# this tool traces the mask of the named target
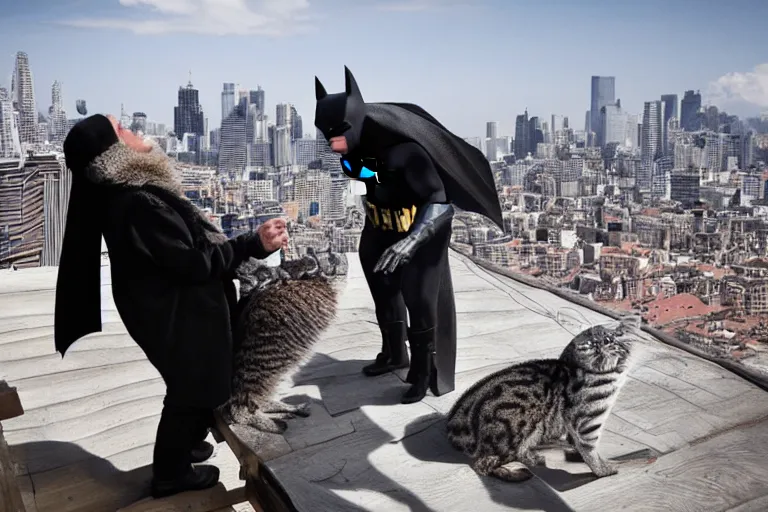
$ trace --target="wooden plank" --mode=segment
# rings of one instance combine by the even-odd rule
[[[0,383],[0,421],[6,420],[20,416],[24,414],[24,410],[21,404],[17,391],[15,387],[10,387],[3,379]]]
[[[216,418],[215,437],[220,441],[224,440],[241,463],[241,478],[246,480],[246,498],[258,512],[266,511],[271,512],[298,512],[271,472],[264,465],[261,459],[246,442],[241,441],[235,433],[217,413]]]
[[[4,512],[26,512],[26,510],[17,481],[15,465],[11,459],[9,451],[3,435],[2,425],[0,422],[0,509]]]
[[[768,420],[747,428],[741,428],[724,433],[698,444],[680,449],[671,454],[660,456],[655,463],[624,471],[620,469],[617,475],[598,480],[563,494],[564,498],[575,510],[630,510],[638,512],[664,510],[675,511],[736,510],[751,510],[744,504],[751,500],[755,505],[767,502],[765,462],[768,458]],[[752,510],[766,510],[762,508]]]
[[[118,512],[210,512],[218,510],[232,510],[231,506],[246,500],[246,491],[244,486],[228,491],[223,484],[219,484],[212,488],[200,491],[188,492],[157,500],[148,498],[124,508],[118,509]]]

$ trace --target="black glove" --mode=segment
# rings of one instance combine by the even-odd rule
[[[243,246],[245,259],[252,257],[258,259],[263,259],[271,254],[267,252],[262,243],[260,236],[256,233],[247,233],[237,236],[236,240]]]
[[[451,204],[431,203],[418,210],[414,223],[408,236],[394,244],[385,250],[374,268],[374,272],[382,271],[386,274],[392,273],[401,265],[409,262],[417,250],[430,240],[439,229],[452,221],[454,210]]]

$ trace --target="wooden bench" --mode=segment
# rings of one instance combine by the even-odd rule
[[[248,502],[258,512],[297,512],[290,499],[260,458],[249,444],[238,437],[220,417],[216,414],[216,426],[211,432],[218,443],[226,442],[237,458],[240,464],[240,479],[245,482],[244,486],[228,491],[220,485],[209,490],[183,494],[156,500],[149,498],[144,499],[118,511],[121,512],[223,512],[233,510],[232,505]]]
[[[285,491],[247,441],[239,438],[220,416],[216,413],[216,424],[212,433],[217,442],[226,442],[240,462],[240,478],[245,481],[245,498],[257,512],[298,512]]]
[[[192,493],[186,493],[158,500],[147,498],[122,509],[122,512],[170,512],[174,511],[195,512],[227,512],[233,510],[232,505],[248,502],[258,512],[296,512],[287,495],[251,447],[237,436],[217,415],[215,428],[212,433],[217,442],[226,442],[240,462],[240,479],[245,481],[244,487],[228,490],[221,485],[208,490]],[[16,389],[11,387],[4,381],[0,381],[0,512],[27,512],[18,483],[16,465],[11,459],[8,447],[3,434],[2,421],[23,415],[24,411]]]
[[[3,434],[2,421],[23,415],[24,413],[16,388],[9,387],[5,381],[0,381],[0,512],[26,512],[26,510],[18,484],[15,464],[11,461],[9,450]]]

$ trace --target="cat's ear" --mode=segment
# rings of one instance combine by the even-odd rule
[[[642,322],[642,315],[626,315],[620,319],[620,326],[625,328],[632,329],[640,329]]]

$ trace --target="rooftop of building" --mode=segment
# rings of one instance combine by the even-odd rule
[[[608,317],[481,267],[456,252],[451,257],[459,327],[456,392],[408,406],[397,403],[405,388],[402,375],[389,374],[373,379],[362,376],[359,369],[375,352],[380,344],[372,304],[356,255],[350,254],[350,272],[341,298],[337,320],[322,338],[310,360],[282,383],[278,395],[312,400],[312,416],[290,421],[285,436],[249,434],[259,452],[300,511],[400,511],[501,510],[592,511],[597,510],[740,511],[768,509],[765,473],[768,468],[768,393],[717,365],[647,337],[640,339],[641,355],[617,401],[599,449],[606,456],[620,460],[619,474],[595,481],[584,464],[565,462],[561,451],[545,450],[547,467],[535,468],[535,479],[515,485],[477,476],[444,437],[442,416],[464,390],[485,375],[524,359],[556,357],[574,334],[591,324],[611,322]],[[19,464],[18,478],[29,511],[112,511],[147,495],[153,441],[165,389],[157,373],[124,330],[111,297],[107,265],[103,274],[103,332],[79,341],[63,360],[52,348],[55,267],[0,272],[0,378],[17,387],[26,414],[2,423],[12,456]],[[236,460],[224,443],[218,447],[214,462],[222,468],[224,487],[238,486]]]

